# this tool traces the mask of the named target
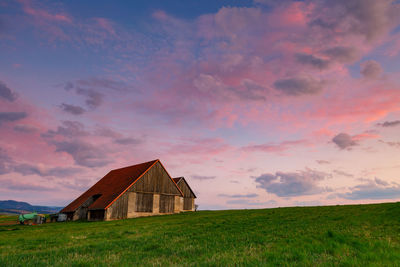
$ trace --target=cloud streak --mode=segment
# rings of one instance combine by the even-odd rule
[[[292,197],[318,194],[327,190],[317,184],[322,181],[328,177],[328,174],[321,172],[316,171],[309,169],[304,170],[306,171],[290,172],[277,172],[274,174],[263,174],[255,178],[255,182],[257,183],[257,187],[265,190],[266,192],[274,194],[280,197]]]
[[[316,80],[310,77],[295,77],[289,78],[280,79],[274,82],[274,87],[286,95],[293,96],[310,95],[314,95],[319,93],[322,91],[324,83]]]
[[[8,122],[12,122],[21,120],[27,117],[28,116],[26,112],[0,112],[0,125],[3,123]]]
[[[0,97],[8,101],[12,102],[16,100],[17,98],[17,96],[4,82],[0,81]]]
[[[391,127],[400,126],[400,120],[396,120],[394,121],[386,121],[382,123],[377,123],[377,126],[386,127]]]
[[[102,147],[96,146],[86,142],[75,140],[71,141],[50,141],[56,148],[56,152],[64,152],[70,155],[74,160],[76,164],[82,166],[91,168],[96,167],[104,166],[114,161],[107,157],[107,153]]]
[[[361,69],[360,73],[364,76],[363,77],[370,79],[376,79],[380,77],[382,75],[383,71],[382,67],[381,66],[378,62],[373,60],[368,60],[370,61],[363,62],[361,65]]]
[[[343,198],[352,200],[373,199],[387,199],[400,198],[400,185],[396,183],[388,183],[382,180],[376,178],[373,180],[369,180],[365,183],[350,188],[351,192],[337,195]]]
[[[60,106],[61,109],[65,112],[69,113],[73,115],[80,115],[84,113],[85,113],[86,110],[83,108],[79,106],[72,105],[70,104],[62,103]]]
[[[19,173],[25,176],[28,175],[37,175],[43,177],[53,176],[56,177],[70,177],[78,174],[83,171],[79,168],[65,167],[43,168],[43,167],[24,163],[26,164],[18,164],[13,167],[13,172]]]
[[[248,193],[250,194],[231,194],[233,195],[225,194],[218,194],[219,197],[236,198],[254,198],[258,197],[258,194],[252,193]]]
[[[274,143],[255,145],[251,145],[240,148],[244,151],[250,152],[254,152],[259,151],[261,152],[274,153],[280,153],[290,149],[293,148],[300,146],[305,146],[310,145],[309,141],[305,140],[293,140],[291,141],[284,141],[280,143]]]
[[[216,176],[210,176],[196,175],[192,175],[191,177],[192,179],[202,181],[207,180],[211,180],[216,179]]]

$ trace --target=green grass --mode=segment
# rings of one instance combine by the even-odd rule
[[[103,266],[171,265],[198,266],[235,266],[239,265],[266,266],[400,266],[400,202],[387,204],[319,207],[304,207],[250,210],[209,211],[104,222],[83,222],[55,223],[36,226],[0,226],[0,266],[49,265],[84,266],[88,265]]]

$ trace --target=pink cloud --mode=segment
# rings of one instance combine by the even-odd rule
[[[334,98],[327,101],[323,101],[319,103],[313,113],[309,114],[312,116],[319,117],[329,117],[338,122],[353,122],[361,119],[366,122],[375,121],[382,118],[391,112],[399,111],[400,107],[399,105],[400,97],[397,90],[388,84],[382,84],[380,85],[374,85],[368,89],[360,87],[361,88],[353,88],[354,92],[350,94],[345,92],[341,94],[337,94]],[[345,86],[342,90],[347,90]]]
[[[156,19],[161,20],[165,20],[171,17],[169,16],[168,16],[166,12],[162,10],[158,10],[154,12],[153,11],[152,16]]]
[[[400,51],[400,33],[397,33],[392,36],[388,46],[388,49],[385,50],[385,55],[389,57],[395,57],[399,55]]]
[[[365,132],[364,133],[358,134],[353,136],[353,139],[356,140],[372,139],[376,139],[382,137],[378,134]]]
[[[116,30],[114,28],[113,23],[109,20],[105,18],[97,18],[93,19],[98,23],[98,25],[109,33],[109,34],[114,35],[116,34]]]
[[[22,10],[25,16],[20,19],[24,21],[23,26],[32,30],[39,36],[46,39],[48,45],[54,45],[58,42],[67,42],[75,48],[87,48],[87,45],[98,48],[109,48],[110,46],[114,49],[129,50],[133,48],[137,49],[137,43],[142,40],[133,40],[134,34],[128,32],[117,26],[114,22],[107,18],[97,17],[85,19],[73,16],[73,14],[62,10],[63,5],[48,5],[44,6],[37,2],[29,0],[19,0],[22,6]],[[117,39],[121,42],[117,45],[111,45]]]
[[[32,1],[28,0],[18,0],[22,5],[23,7],[23,11],[27,14],[32,15],[35,19],[39,20],[43,20],[51,22],[57,22],[72,23],[72,19],[69,14],[63,13],[58,13],[54,12],[55,14],[52,13],[47,10],[34,5]]]
[[[257,151],[271,153],[276,153],[281,154],[281,152],[283,152],[295,147],[302,146],[312,146],[312,145],[309,141],[305,140],[296,140],[292,141],[284,141],[280,143],[273,143],[257,145],[251,145],[240,148],[244,151],[249,152],[255,152]]]
[[[309,20],[309,16],[314,6],[312,3],[297,2],[293,2],[285,5],[279,6],[275,9],[269,17],[268,22],[275,26],[272,27],[293,27],[297,28],[306,26]]]
[[[200,51],[202,55],[201,60],[197,61],[190,57],[180,57],[193,49],[193,43],[182,41],[181,37],[173,36],[179,40],[172,53],[157,55],[151,65],[152,72],[148,73],[151,84],[162,86],[161,90],[154,89],[149,103],[141,101],[139,105],[144,110],[149,111],[161,108],[164,114],[174,119],[194,116],[209,124],[210,114],[224,114],[229,127],[236,121],[246,124],[250,121],[266,121],[265,114],[271,113],[271,105],[264,103],[252,103],[251,112],[243,112],[244,102],[250,103],[256,99],[266,99],[266,103],[280,104],[285,113],[279,112],[280,119],[293,122],[300,115],[298,109],[303,110],[311,103],[312,116],[330,118],[334,121],[345,121],[351,117],[355,120],[362,118],[366,120],[374,120],[396,109],[395,101],[388,97],[383,104],[372,101],[378,95],[383,98],[392,93],[379,90],[366,92],[358,90],[353,94],[344,93],[346,86],[353,86],[352,82],[340,86],[342,91],[336,90],[337,86],[330,84],[329,80],[337,77],[338,73],[348,81],[352,80],[345,64],[336,61],[322,51],[319,45],[321,41],[326,42],[326,47],[336,48],[338,44],[354,46],[356,42],[360,53],[366,53],[373,48],[373,44],[364,44],[362,39],[357,34],[344,36],[340,33],[334,34],[308,24],[320,15],[316,5],[297,2],[289,5],[278,6],[268,14],[259,8],[222,8],[215,14],[203,15],[193,23],[174,18],[162,11],[158,11],[152,15],[159,19],[163,19],[163,23],[178,23],[185,33],[190,29],[197,28],[200,41],[204,41],[204,48]],[[300,74],[312,76],[321,81],[328,80],[323,88],[325,92],[318,102],[315,96],[310,102],[306,99],[283,99],[273,89],[273,82],[284,77],[295,77]],[[330,68],[323,72],[306,67],[295,61],[292,55],[305,52],[309,53],[316,52],[323,59],[332,61]],[[268,30],[257,22],[267,18],[271,18],[275,15],[284,22],[275,24],[279,29],[275,31]],[[179,59],[188,63],[183,66],[171,63]],[[207,105],[196,107],[188,103],[201,103],[207,100]],[[231,109],[231,103],[243,108]],[[216,110],[228,110],[231,114],[218,112]],[[270,61],[264,61],[265,57],[272,57]],[[164,81],[173,80],[171,84]],[[312,39],[305,36],[316,36]],[[297,29],[287,27],[291,25]],[[228,38],[221,41],[221,37]],[[305,111],[304,115],[311,113]],[[303,27],[299,32],[298,27]],[[330,41],[326,37],[332,37]],[[321,103],[321,107],[316,103]]]

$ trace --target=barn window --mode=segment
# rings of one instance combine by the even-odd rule
[[[174,196],[168,195],[160,195],[160,199],[159,212],[162,213],[173,213],[174,211]]]
[[[136,212],[152,212],[153,210],[153,194],[147,193],[137,193],[136,196]]]

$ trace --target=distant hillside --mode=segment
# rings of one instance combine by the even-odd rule
[[[48,214],[53,213],[59,212],[63,207],[47,206],[35,206],[30,204],[26,202],[22,202],[11,200],[6,200],[4,201],[0,201],[0,213],[9,213],[13,214],[26,213],[35,212]]]

